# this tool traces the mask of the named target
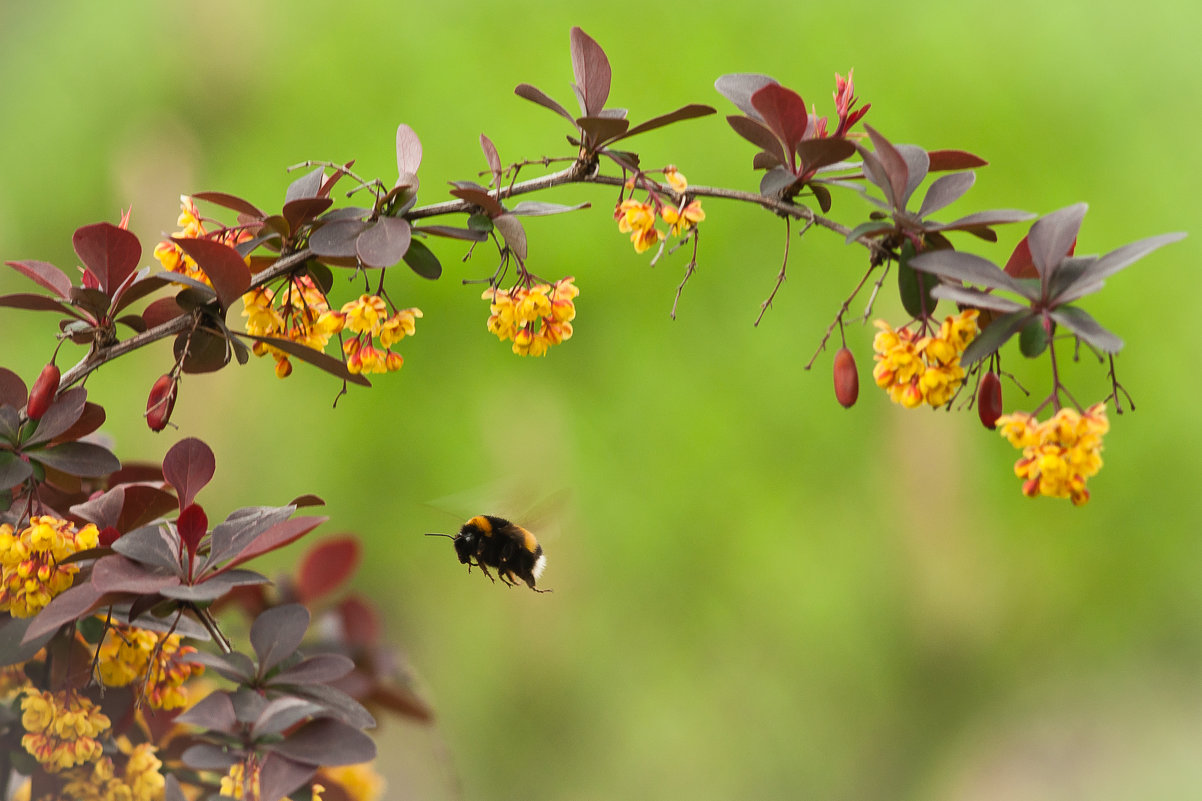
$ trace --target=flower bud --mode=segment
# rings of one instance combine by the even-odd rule
[[[163,375],[153,384],[148,400],[145,414],[148,426],[153,431],[157,432],[163,430],[169,422],[177,396],[175,379],[170,375]]]
[[[44,367],[36,380],[30,393],[26,412],[28,417],[33,420],[40,420],[54,400],[59,384],[61,376],[59,368],[52,363]]]
[[[858,397],[858,374],[853,354],[847,347],[843,347],[835,355],[833,365],[834,384],[836,399],[843,407],[848,408],[854,405]]]
[[[977,409],[981,423],[990,430],[994,430],[998,419],[1002,413],[1002,394],[1000,381],[997,375],[991,371],[983,376],[978,387],[977,400]]]

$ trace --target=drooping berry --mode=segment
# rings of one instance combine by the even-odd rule
[[[1002,413],[1002,394],[1000,381],[997,375],[991,371],[982,376],[977,395],[977,409],[981,423],[990,430],[994,430],[998,419]]]
[[[61,375],[59,368],[52,363],[45,366],[35,381],[30,393],[26,412],[28,417],[33,420],[39,420],[49,408],[53,401],[59,386]]]
[[[843,347],[836,353],[833,363],[833,372],[835,393],[837,401],[845,408],[849,408],[854,405],[858,397],[859,382],[857,370],[853,354],[847,347]]]
[[[162,376],[155,381],[148,398],[145,416],[150,429],[157,432],[163,430],[169,422],[177,396],[175,379],[170,374]]]

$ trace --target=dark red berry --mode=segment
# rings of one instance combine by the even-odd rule
[[[59,368],[53,364],[48,364],[43,369],[36,380],[30,393],[26,412],[28,417],[33,420],[39,420],[51,406],[59,386],[61,375]]]
[[[149,428],[153,431],[161,431],[167,426],[173,410],[177,394],[175,379],[170,375],[162,375],[153,385],[147,402],[146,413],[146,418]]]
[[[981,423],[987,428],[991,430],[995,429],[997,420],[1002,415],[1002,394],[1000,381],[997,375],[990,371],[983,376],[978,387],[977,400],[977,409]]]
[[[843,407],[848,408],[854,405],[858,397],[858,374],[853,354],[848,348],[843,347],[835,355],[833,365],[834,384],[836,399]]]

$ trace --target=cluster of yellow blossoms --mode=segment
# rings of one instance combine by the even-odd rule
[[[324,350],[331,337],[345,330],[356,334],[342,344],[349,371],[353,373],[379,373],[399,370],[403,364],[402,356],[389,350],[392,345],[415,332],[415,320],[423,315],[417,308],[401,310],[389,315],[385,301],[377,296],[365,294],[345,304],[337,311],[331,310],[325,295],[310,276],[294,276],[279,290],[274,291],[267,287],[258,287],[243,295],[247,332],[256,336],[283,338],[318,351]],[[267,343],[256,342],[252,351],[259,356],[271,354],[276,361],[275,373],[283,379],[291,374],[292,366],[287,353]],[[379,346],[373,344],[373,338],[379,339]]]
[[[98,737],[110,728],[111,722],[98,706],[74,690],[54,692],[28,692],[21,700],[22,725],[26,732],[21,741],[24,748],[49,772],[54,773],[100,759],[102,752],[102,745]]]
[[[327,313],[319,321],[319,327],[327,328],[336,333],[347,330],[355,335],[344,342],[342,348],[347,360],[348,370],[352,373],[382,373],[400,370],[404,361],[401,355],[390,350],[393,345],[414,334],[416,319],[424,316],[419,308],[400,309],[389,315],[385,301],[378,296],[363,294],[357,299],[344,304],[340,311]]]
[[[188,705],[188,694],[184,684],[190,677],[203,675],[203,666],[180,659],[197,651],[193,646],[180,646],[181,637],[175,634],[165,635],[134,627],[116,626],[110,629],[97,654],[98,670],[103,684],[112,687],[122,687],[139,680],[144,681],[144,695],[151,708],[171,710]]]
[[[482,298],[490,301],[490,316],[487,322],[488,329],[502,341],[513,340],[513,353],[524,356],[543,356],[549,347],[570,339],[574,330],[571,323],[576,314],[574,300],[579,294],[579,290],[574,284],[574,278],[569,276],[549,285],[516,286],[505,291],[492,286],[482,294]]]
[[[666,238],[666,233],[656,227],[656,205],[660,206],[658,214],[668,226],[673,236],[682,236],[706,218],[699,199],[695,199],[679,206],[667,204],[638,201],[628,197],[616,206],[614,214],[620,232],[629,234],[637,253],[643,253],[651,247]],[[665,180],[679,194],[683,194],[687,188],[687,179],[673,167],[667,167],[664,172]],[[628,181],[627,188],[633,188],[633,181]]]
[[[321,768],[316,780],[311,786],[310,801],[320,801],[327,788],[319,782],[323,780],[338,784],[340,790],[339,797],[347,797],[355,801],[377,801],[384,788],[384,781],[369,762],[353,765]],[[239,762],[233,765],[225,776],[220,779],[220,795],[234,798],[256,800],[260,798],[260,782],[261,766],[257,761],[251,760],[249,782],[247,778],[247,763]]]
[[[958,315],[945,318],[936,335],[920,337],[906,327],[896,331],[883,319],[874,322],[880,330],[873,342],[876,364],[873,373],[877,385],[888,392],[891,400],[907,408],[916,408],[925,402],[935,408],[950,402],[963,381],[966,372],[960,363],[961,354],[978,333],[977,318],[979,311],[971,308]]]
[[[117,741],[119,749],[125,757],[125,765],[121,775],[117,775],[116,766],[110,757],[104,757],[89,769],[77,769],[63,788],[64,796],[73,801],[161,801],[165,796],[165,779],[160,771],[162,764],[155,754],[155,748],[148,743],[131,746],[126,737],[118,737]]]
[[[1020,412],[1001,416],[997,422],[1000,433],[1016,448],[1022,449],[1023,455],[1015,464],[1015,474],[1023,480],[1022,491],[1029,497],[1040,495],[1071,499],[1074,506],[1086,503],[1090,496],[1085,486],[1087,480],[1098,472],[1102,465],[1102,439],[1109,429],[1105,405],[1100,403],[1090,407],[1083,414],[1072,408],[1062,408],[1051,418],[1041,423],[1031,414]]]
[[[213,237],[209,237],[195,203],[189,196],[180,196],[181,212],[177,220],[180,230],[173,233],[174,237],[194,239],[211,238],[232,246],[249,239],[251,235],[247,230],[226,229]],[[164,240],[155,247],[154,255],[166,270],[180,273],[207,284],[211,283],[201,268],[172,241]]]
[[[48,516],[32,516],[28,526],[16,534],[10,524],[0,524],[0,611],[7,611],[17,618],[31,617],[43,608],[56,596],[72,586],[78,565],[63,562],[75,552],[99,546],[99,532],[95,525],[89,524],[77,531],[72,523]]]

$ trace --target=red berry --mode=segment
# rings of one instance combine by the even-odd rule
[[[1002,413],[1002,394],[1000,381],[997,375],[990,371],[983,376],[978,387],[977,402],[977,409],[981,423],[990,430],[996,429],[996,422]]]
[[[835,355],[833,365],[834,384],[836,399],[843,407],[848,408],[854,405],[858,397],[858,391],[859,387],[857,370],[853,354],[847,347],[843,347]]]
[[[171,375],[162,375],[153,385],[147,402],[146,413],[146,418],[149,428],[153,431],[162,431],[168,423],[176,401],[176,381]]]
[[[61,376],[59,368],[52,363],[45,366],[35,381],[29,396],[26,412],[28,417],[33,420],[39,420],[46,412],[51,405],[58,389]]]

